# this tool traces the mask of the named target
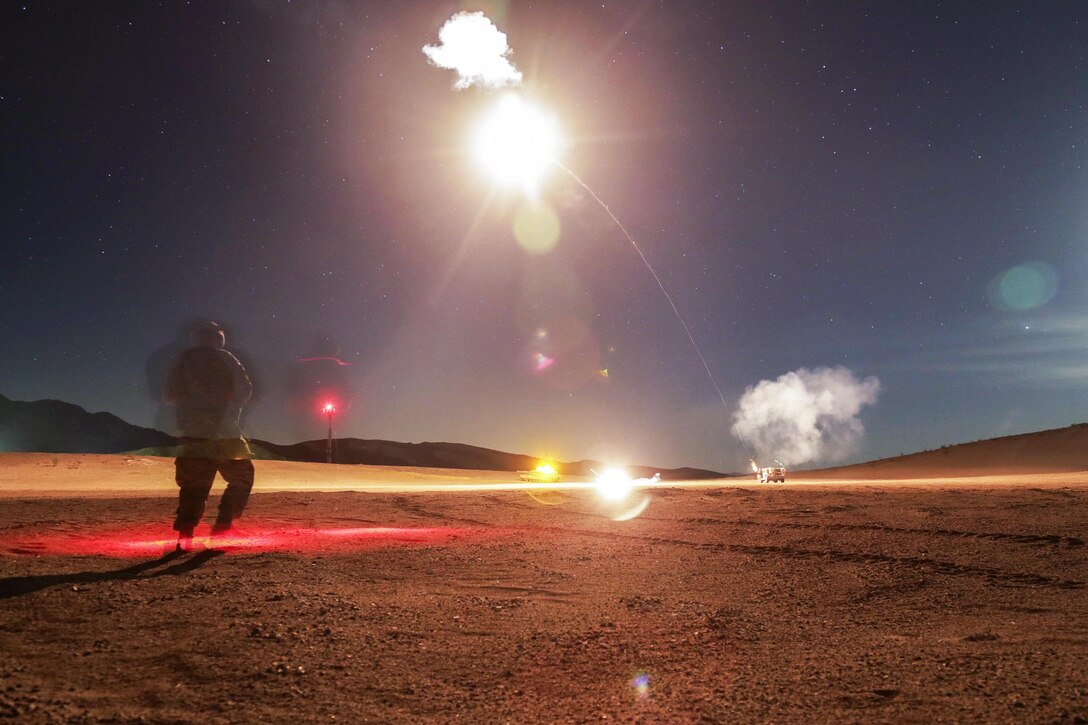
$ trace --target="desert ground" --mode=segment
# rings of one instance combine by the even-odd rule
[[[526,489],[512,474],[257,461],[257,486],[237,535],[187,554],[172,553],[173,484],[170,459],[118,455],[0,454],[0,716],[23,722],[639,722],[1088,722],[1088,472],[997,472],[983,477],[898,470],[893,478],[793,474],[784,486],[732,479],[652,486],[610,503],[583,482]],[[223,484],[219,481],[209,503],[209,520]]]

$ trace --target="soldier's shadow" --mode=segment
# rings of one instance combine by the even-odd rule
[[[23,576],[0,579],[0,599],[5,599],[38,591],[54,586],[68,584],[76,586],[101,582],[180,575],[193,571],[214,558],[223,554],[222,550],[208,549],[191,556],[181,552],[170,552],[154,560],[142,562],[116,570],[108,571],[88,571],[63,574]]]

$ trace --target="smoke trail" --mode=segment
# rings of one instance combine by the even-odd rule
[[[475,84],[496,88],[509,84],[516,85],[522,81],[522,75],[506,57],[512,52],[507,43],[506,36],[481,12],[459,12],[446,21],[439,31],[440,46],[424,46],[422,50],[433,65],[454,70],[458,73],[458,79],[454,84],[454,89],[465,89]]]
[[[578,182],[605,211],[631,244],[653,277],[687,336],[693,348],[703,365],[709,379],[724,407],[728,409],[724,396],[717,383],[703,354],[696,343],[694,337],[660,278],[634,239],[611,210],[597,194],[579,177],[570,169],[553,159],[554,163]]]
[[[860,380],[849,369],[840,366],[833,368],[802,369],[784,374],[774,381],[764,380],[746,389],[739,402],[739,409],[734,416],[733,434],[767,459],[778,458],[794,466],[814,461],[840,460],[852,453],[864,432],[863,424],[857,417],[862,407],[876,403],[880,385],[876,376]]]

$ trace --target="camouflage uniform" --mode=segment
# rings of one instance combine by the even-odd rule
[[[179,498],[176,518],[173,527],[183,537],[190,537],[203,516],[208,496],[217,471],[229,485],[221,498],[213,533],[230,529],[234,519],[240,516],[248,500],[254,481],[253,455],[239,427],[241,409],[251,396],[252,385],[240,361],[231,353],[223,349],[223,336],[217,329],[213,336],[194,334],[195,346],[182,353],[168,375],[165,388],[166,399],[175,406],[181,446],[175,464]]]

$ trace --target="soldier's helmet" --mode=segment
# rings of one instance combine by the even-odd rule
[[[195,328],[190,335],[190,339],[193,345],[221,349],[225,347],[225,333],[223,327],[216,322],[212,321],[208,321]]]

